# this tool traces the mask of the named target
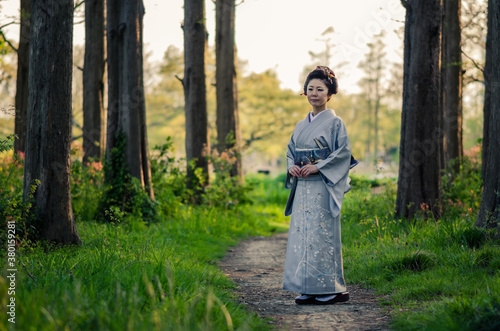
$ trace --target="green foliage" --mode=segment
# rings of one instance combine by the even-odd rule
[[[74,160],[71,165],[71,186],[73,213],[76,222],[85,221],[83,222],[92,221],[96,218],[104,187],[104,179],[101,162],[92,161],[85,165],[79,160]]]
[[[9,135],[4,139],[0,139],[0,153],[8,151],[12,149],[14,141],[17,136],[15,134],[13,135]]]
[[[237,148],[231,148],[219,154],[216,150],[213,150],[211,155],[207,157],[214,170],[214,175],[209,186],[205,190],[203,197],[204,202],[209,205],[225,208],[232,208],[238,204],[251,202],[248,195],[251,191],[253,189],[251,184],[241,183],[238,177],[231,176],[231,173],[237,161],[237,157],[241,157],[236,149]]]
[[[453,160],[444,171],[442,178],[442,186],[441,188],[444,205],[448,217],[458,217],[452,212],[457,211],[473,213],[478,212],[481,200],[480,198],[482,190],[481,169],[481,164],[479,160],[479,154],[471,157],[464,156],[457,173],[454,169],[458,160]]]
[[[34,217],[31,209],[33,197],[36,187],[40,182],[36,179],[30,187],[30,192],[26,200],[23,199],[23,183],[24,153],[18,153],[13,154],[10,150],[12,149],[12,143],[16,135],[12,135],[0,140],[0,219],[3,220],[0,232],[0,244],[4,244],[7,237],[5,234],[7,229],[6,222],[11,221],[16,221],[16,232],[20,239],[27,241],[35,240],[38,238],[37,223],[36,218]]]
[[[190,165],[194,174],[200,178],[195,183],[194,187],[188,188],[187,181],[186,171],[182,168],[185,163],[185,159],[176,159],[174,153],[172,137],[167,137],[166,142],[160,146],[155,146],[151,161],[153,184],[156,190],[161,192],[169,207],[161,210],[165,211],[162,215],[167,216],[175,214],[181,203],[192,203],[196,201],[196,191],[202,191],[202,199],[196,203],[225,208],[232,208],[239,204],[250,203],[248,195],[252,189],[252,185],[239,182],[238,178],[231,177],[230,173],[236,161],[236,153],[233,148],[219,155],[217,151],[213,150],[211,154],[206,156],[214,170],[214,175],[209,185],[204,185],[202,177],[201,169],[194,169],[194,162]],[[165,206],[165,200],[161,204]]]
[[[413,271],[422,271],[426,269],[435,265],[435,260],[431,256],[431,255],[425,252],[419,250],[415,252],[407,253],[403,256],[395,261],[390,265],[390,269],[400,272],[404,270]]]
[[[174,143],[172,137],[167,137],[165,143],[160,146],[155,146],[150,157],[152,178],[152,181],[156,199],[161,202],[159,206],[161,214],[165,217],[169,218],[176,215],[183,202],[188,201],[193,192],[187,189],[185,171],[183,173],[180,162],[182,161],[175,158],[173,145]]]
[[[378,189],[372,181],[354,176],[352,182],[353,190],[346,195],[342,212],[344,267],[348,282],[364,283],[377,290],[386,305],[392,306],[392,328],[406,330],[492,330],[498,328],[500,293],[500,251],[499,242],[485,230],[473,226],[478,211],[474,199],[466,199],[468,193],[475,188],[475,182],[469,177],[472,173],[466,164],[449,187],[448,196],[454,202],[447,205],[444,217],[436,220],[420,217],[413,220],[394,220],[393,212],[396,193],[392,181],[380,181]],[[463,198],[465,202],[455,203]],[[463,184],[461,179],[470,184]]]
[[[97,215],[98,220],[113,222],[117,221],[138,222],[151,222],[157,219],[156,203],[150,199],[139,181],[131,176],[127,170],[124,159],[126,139],[124,133],[118,133],[116,141],[116,145],[111,152],[110,161],[105,163],[104,167],[105,179],[104,191],[100,200]],[[117,209],[122,213],[109,212],[111,208]],[[124,217],[117,217],[120,215]]]
[[[288,143],[291,134],[296,123],[305,117],[310,106],[307,102],[306,98],[298,93],[288,89],[281,89],[279,80],[275,72],[270,70],[260,73],[251,73],[250,75],[243,77],[238,81],[239,97],[239,101],[238,105],[240,126],[242,131],[241,135],[244,142],[244,148],[250,148],[266,152],[273,156],[283,154],[283,147]]]
[[[475,296],[463,295],[459,295],[450,299],[444,299],[442,304],[438,305],[432,305],[423,312],[418,312],[414,314],[406,316],[407,320],[402,319],[398,319],[394,325],[396,329],[415,330],[432,330],[481,331],[498,330],[500,327],[500,293],[499,282],[500,280],[497,275],[491,282],[493,288],[488,288]]]
[[[215,207],[180,205],[177,213],[166,222],[152,223],[148,226],[132,226],[126,222],[121,223],[116,220],[125,218],[123,213],[117,206],[106,209],[113,223],[78,222],[78,230],[83,242],[81,247],[56,247],[40,243],[33,246],[24,246],[18,249],[19,269],[16,294],[16,328],[44,330],[62,329],[145,330],[157,329],[166,330],[206,330],[269,329],[264,321],[248,312],[238,302],[232,291],[234,284],[228,280],[217,266],[217,261],[224,256],[229,246],[250,235],[267,235],[276,230],[265,213],[256,211],[248,206],[240,204],[231,209]],[[6,289],[5,273],[0,279],[0,293]]]
[[[472,249],[476,248],[480,248],[486,242],[487,238],[487,231],[484,229],[474,227],[462,229],[456,232],[453,238],[457,242],[462,245]]]

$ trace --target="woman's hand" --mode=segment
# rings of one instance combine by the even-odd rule
[[[316,165],[314,165],[308,164],[300,169],[300,177],[304,177],[305,178],[312,174],[316,173],[320,172],[319,171]]]
[[[293,176],[297,177],[301,177],[301,168],[298,166],[296,165],[291,168],[290,167],[289,173]]]

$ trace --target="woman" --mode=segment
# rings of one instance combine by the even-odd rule
[[[287,247],[283,289],[302,294],[295,299],[296,304],[330,304],[347,301],[349,296],[345,286],[341,246],[340,214],[344,193],[350,190],[348,174],[351,164],[351,151],[349,139],[342,119],[332,110],[327,108],[327,103],[338,90],[337,80],[332,70],[324,66],[319,66],[308,75],[304,85],[304,93],[312,107],[312,111],[296,125],[288,146],[287,157],[287,171],[286,188],[291,189],[285,211],[286,216],[291,215],[289,234]],[[358,162],[353,159],[353,166]]]

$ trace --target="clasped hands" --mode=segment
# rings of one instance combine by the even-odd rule
[[[309,164],[307,165],[306,165],[301,168],[300,167],[296,165],[292,167],[289,171],[289,172],[292,176],[305,178],[312,174],[316,173],[320,172],[319,171],[316,165]]]

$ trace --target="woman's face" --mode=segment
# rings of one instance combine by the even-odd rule
[[[322,110],[326,109],[326,103],[329,101],[330,97],[328,94],[328,89],[326,85],[322,80],[318,79],[312,79],[309,83],[307,87],[307,97],[309,102],[315,110]]]

